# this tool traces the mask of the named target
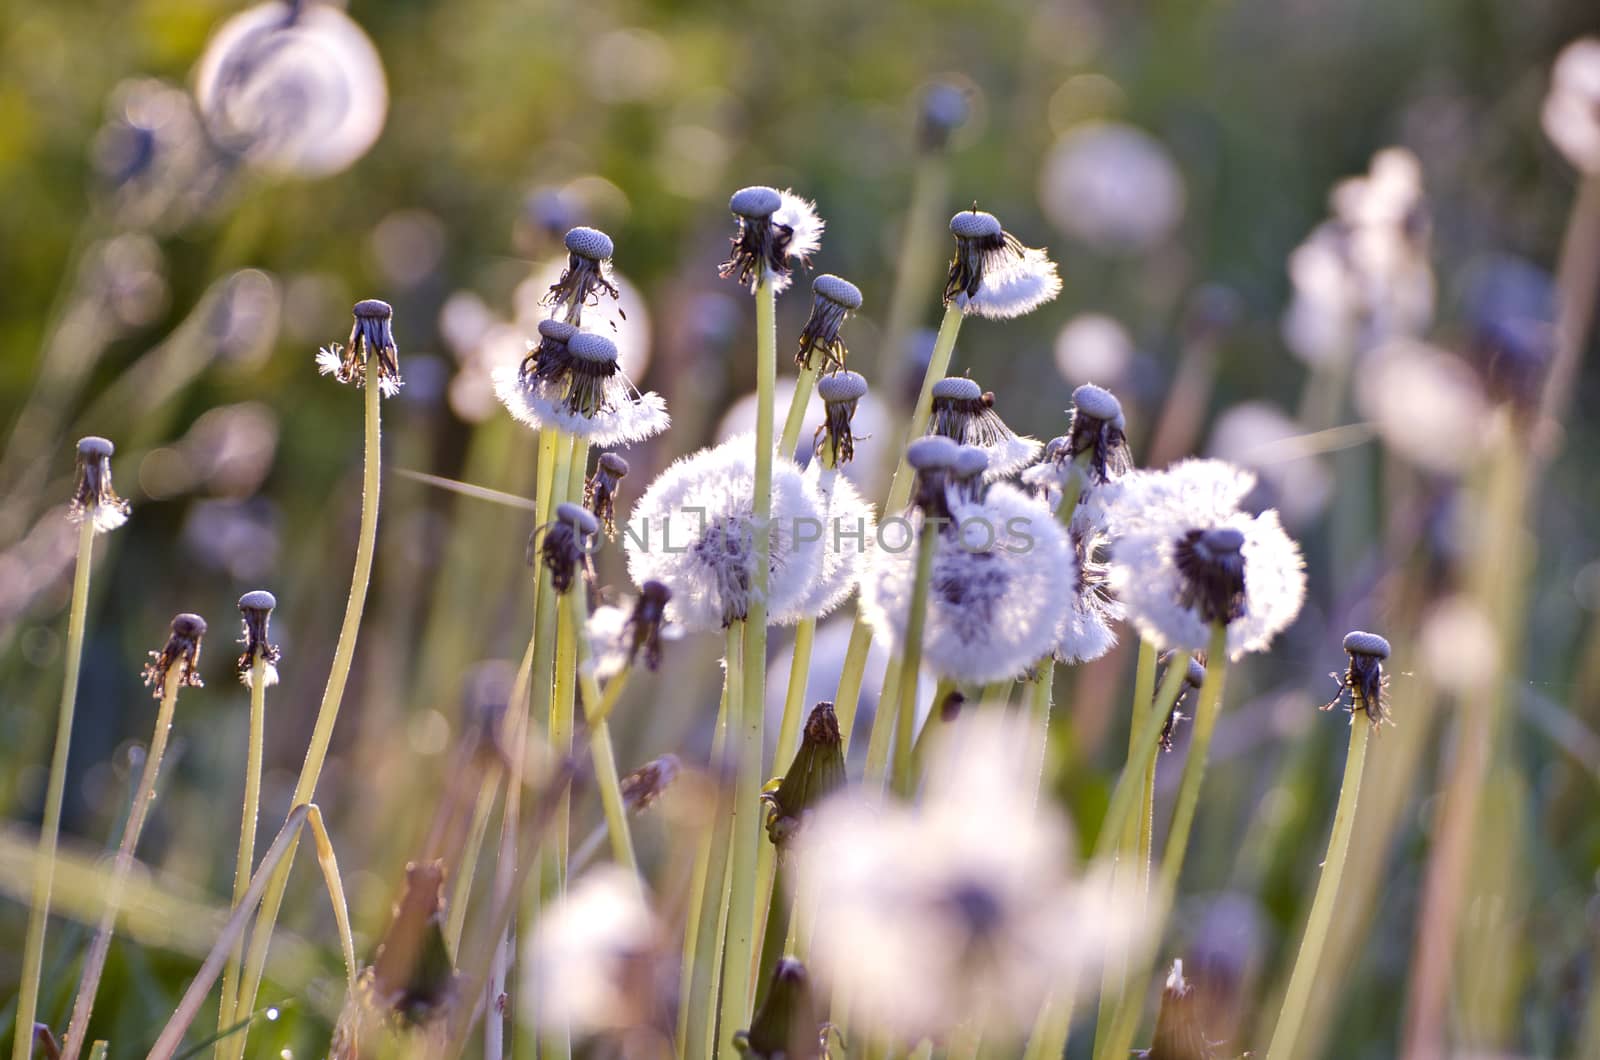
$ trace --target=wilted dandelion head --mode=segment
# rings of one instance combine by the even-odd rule
[[[242,617],[243,633],[240,643],[245,647],[237,662],[237,671],[241,682],[250,687],[253,680],[253,666],[258,657],[263,663],[263,681],[268,686],[278,683],[277,663],[282,655],[278,646],[269,642],[269,628],[270,615],[276,605],[276,597],[267,590],[253,590],[240,597],[238,605]]]
[[[317,362],[320,374],[331,375],[340,383],[367,386],[370,368],[375,364],[380,392],[385,398],[396,394],[404,383],[398,368],[398,353],[392,329],[392,307],[386,302],[376,299],[365,299],[356,303],[353,309],[354,321],[347,346],[334,343],[319,350]]]
[[[791,282],[791,258],[808,265],[810,256],[818,251],[824,224],[817,214],[814,204],[789,190],[780,191],[763,185],[742,188],[730,198],[730,210],[737,219],[738,230],[731,240],[732,253],[719,267],[719,276],[733,279],[754,291],[764,276],[778,293],[785,291]]]
[[[1344,637],[1343,646],[1349,663],[1343,674],[1333,674],[1339,685],[1339,695],[1322,709],[1331,709],[1338,705],[1348,696],[1350,713],[1364,712],[1375,727],[1381,725],[1388,717],[1388,677],[1382,665],[1390,654],[1390,643],[1380,635],[1362,631],[1352,631]]]
[[[670,466],[645,490],[634,509],[624,536],[630,574],[637,585],[656,580],[672,590],[666,614],[691,632],[719,629],[746,616],[751,603],[754,551],[754,439],[746,434],[681,459]],[[772,474],[769,573],[766,599],[770,615],[784,615],[803,599],[822,571],[825,550],[822,506],[816,492],[793,462],[775,453]]]
[[[677,755],[668,753],[651,760],[636,770],[623,777],[619,783],[621,796],[628,813],[636,814],[651,807],[671,786],[683,769]]]
[[[203,637],[208,626],[201,616],[191,613],[180,613],[172,620],[168,639],[160,650],[149,652],[150,661],[144,666],[142,674],[144,683],[152,688],[152,695],[159,699],[165,694],[165,686],[169,676],[176,672],[178,687],[204,687],[198,669]]]
[[[596,517],[581,505],[565,502],[557,505],[554,519],[542,529],[541,561],[551,575],[551,583],[557,594],[564,594],[572,589],[580,571],[587,578],[593,578],[592,553],[602,526]]]
[[[956,460],[960,445],[943,434],[932,434],[913,440],[906,448],[906,463],[914,475],[911,497],[913,507],[926,515],[938,518],[948,518],[950,511],[949,473]]]
[[[595,469],[585,485],[585,506],[600,522],[608,537],[615,537],[615,498],[622,479],[628,474],[629,465],[624,458],[614,452],[603,452],[597,461]]]
[[[853,283],[831,274],[822,274],[813,281],[813,300],[810,315],[800,334],[796,363],[802,369],[816,368],[821,371],[835,371],[844,369],[848,352],[838,334],[849,313],[859,309],[862,304],[862,293]],[[814,358],[821,363],[813,364]]]
[[[1589,37],[1572,42],[1559,54],[1552,69],[1550,87],[1544,102],[1541,117],[1544,132],[1574,167],[1588,175],[1600,174],[1600,38]]]
[[[568,262],[560,277],[549,289],[543,300],[544,304],[551,306],[562,321],[579,324],[584,306],[598,303],[599,295],[606,294],[616,301],[621,293],[611,277],[612,239],[597,229],[579,226],[566,232],[564,244],[568,252]]]
[[[1055,265],[1043,249],[1028,248],[1002,228],[997,218],[975,208],[955,214],[949,225],[958,247],[949,269],[944,295],[945,305],[956,303],[964,313],[999,319],[1021,316],[1056,298],[1062,285]]]
[[[589,871],[542,913],[524,949],[524,1002],[546,1028],[568,1028],[579,1037],[663,1024],[674,962],[666,958],[667,933],[649,904],[636,874],[609,864]]]
[[[659,665],[663,640],[674,640],[682,635],[682,628],[666,619],[667,604],[672,592],[663,582],[648,580],[641,585],[638,597],[630,603],[625,600],[617,606],[607,605],[595,609],[588,620],[588,632],[594,654],[597,678],[606,679],[642,660],[647,669],[654,671]]]
[[[1255,516],[1233,508],[1254,483],[1253,476],[1215,461],[1186,461],[1167,472],[1134,472],[1121,481],[1107,517],[1112,531],[1110,587],[1144,637],[1163,648],[1205,649],[1213,624],[1225,625],[1229,657],[1262,650],[1297,616],[1304,596],[1305,578],[1299,547],[1283,531],[1274,510]]]
[[[519,382],[524,386],[564,379],[571,368],[572,358],[568,351],[568,343],[579,331],[578,326],[562,320],[546,319],[537,324],[538,341],[529,343],[527,355],[522,360],[519,371]]]
[[[386,82],[380,56],[363,30],[335,5],[269,1],[232,16],[211,38],[198,65],[195,94],[211,135],[219,146],[267,172],[310,178],[325,176],[344,170],[367,152],[383,128],[388,102]]]
[[[843,370],[822,377],[817,384],[817,393],[825,407],[825,418],[814,439],[814,448],[824,449],[830,466],[839,467],[854,460],[854,438],[852,423],[860,401],[869,392],[865,377],[853,371]]]
[[[517,420],[535,429],[558,429],[599,447],[641,441],[665,430],[669,420],[663,399],[654,392],[640,394],[620,367],[617,347],[609,338],[592,332],[576,331],[566,335],[564,347],[558,339],[546,349],[553,336],[545,336],[541,328],[541,341],[533,356],[521,366],[505,364],[494,371],[495,394]]]
[[[851,792],[834,797],[815,812],[797,838],[794,864],[798,892],[825,896],[816,915],[811,956],[819,978],[847,991],[864,1021],[902,1040],[939,1035],[967,1022],[998,1042],[1012,1042],[1030,1027],[1045,996],[1071,982],[1082,982],[1109,954],[1124,952],[1138,936],[1134,920],[1094,877],[1077,878],[1067,872],[1069,840],[1066,826],[1049,804],[1036,806],[1033,783],[1043,749],[1021,721],[1001,712],[962,714],[933,752],[921,804],[871,802]]]
[[[1190,692],[1199,690],[1203,685],[1206,673],[1204,665],[1188,652],[1168,651],[1159,657],[1159,667],[1156,685],[1158,695],[1170,667],[1176,665],[1185,667],[1183,683],[1159,734],[1159,743],[1163,751],[1170,752],[1173,748],[1177,725],[1186,717],[1181,710],[1184,699]]]
[[[1126,434],[1126,424],[1120,402],[1108,391],[1092,384],[1083,384],[1074,391],[1067,444],[1055,454],[1055,462],[1064,469],[1083,459],[1084,491],[1088,492],[1120,477],[1132,469],[1133,461]]]
[[[947,437],[960,444],[981,448],[989,454],[988,474],[995,478],[1008,476],[1031,462],[1040,451],[1042,443],[1035,439],[1014,434],[995,410],[993,393],[984,391],[975,381],[965,377],[947,377],[933,384],[928,433]]]
[[[1015,677],[1052,652],[1079,583],[1080,572],[1066,533],[1046,507],[1005,483],[992,484],[980,503],[954,498],[948,509],[949,524],[939,533],[932,567],[924,641],[924,663],[939,676],[975,685]],[[862,583],[861,608],[875,635],[897,654],[903,646],[915,572],[914,536],[926,515],[919,511],[908,519],[885,524],[872,551]]]
[[[76,468],[74,488],[68,509],[68,518],[75,523],[90,522],[97,533],[104,533],[125,524],[132,507],[116,494],[113,484],[110,461],[115,449],[109,440],[96,436],[87,436],[79,440],[76,450]]]

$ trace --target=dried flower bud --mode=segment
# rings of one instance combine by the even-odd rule
[[[1186,662],[1186,672],[1183,684],[1164,723],[1159,737],[1162,750],[1169,752],[1173,749],[1175,732],[1178,723],[1188,717],[1181,712],[1182,701],[1189,692],[1199,690],[1203,685],[1206,673],[1205,667],[1189,653],[1180,653]],[[1158,690],[1164,682],[1166,674],[1180,654],[1174,650],[1161,654],[1156,686]]]
[[[838,333],[850,313],[859,309],[863,302],[860,290],[853,284],[833,274],[822,274],[813,281],[813,300],[810,315],[801,333],[795,362],[802,370],[816,367],[821,371],[835,371],[844,369],[848,352]],[[821,356],[821,365],[813,365],[813,356]]]
[[[178,686],[204,687],[198,671],[202,640],[207,628],[205,620],[198,615],[190,613],[179,613],[172,621],[168,640],[161,650],[148,653],[151,660],[143,669],[144,684],[153,688],[152,694],[158,699],[163,695],[166,682],[174,666],[179,667]]]
[[[852,422],[860,401],[867,393],[868,388],[865,378],[857,372],[845,370],[826,375],[817,382],[817,393],[824,404],[825,418],[814,439],[814,446],[825,445],[831,466],[840,466],[854,459],[854,440]]]
[[[1066,447],[1056,454],[1057,461],[1072,461],[1086,452],[1090,454],[1087,467],[1091,483],[1105,484],[1132,469],[1133,463],[1125,432],[1125,422],[1120,402],[1110,392],[1092,384],[1083,384],[1074,391],[1074,404]]]
[[[821,1020],[805,968],[797,959],[786,957],[780,959],[774,969],[772,982],[749,1030],[736,1033],[734,1043],[738,1053],[749,1060],[819,1060],[826,1055],[824,1044],[827,1029]]]
[[[1207,1039],[1200,1019],[1199,996],[1183,976],[1182,961],[1177,959],[1173,965],[1163,990],[1152,1047],[1137,1054],[1144,1060],[1211,1060],[1215,1055],[1213,1044]]]
[[[68,511],[69,519],[76,524],[90,520],[96,532],[106,532],[124,524],[132,508],[116,494],[113,487],[110,460],[115,448],[109,440],[96,436],[86,436],[78,442],[76,460],[76,480]]]
[[[677,756],[669,753],[649,761],[645,765],[623,777],[620,782],[622,800],[627,811],[635,814],[649,808],[677,778],[681,771],[681,763]]]
[[[386,302],[376,299],[365,299],[356,303],[353,309],[354,320],[347,346],[333,344],[320,350],[316,359],[321,374],[331,374],[339,383],[367,386],[369,367],[376,362],[379,391],[384,397],[393,396],[402,387],[403,381],[398,369],[398,353],[392,329],[392,307]]]
[[[655,671],[660,663],[662,630],[665,623],[665,609],[672,596],[670,588],[661,581],[648,580],[643,583],[633,612],[626,625],[630,646],[629,663],[636,661],[641,652],[647,669]]]
[[[575,325],[579,323],[584,305],[598,305],[601,291],[615,300],[619,299],[620,293],[611,276],[611,260],[614,248],[611,238],[597,229],[579,226],[565,233],[564,244],[569,253],[568,265],[543,298],[543,304],[553,306],[562,319]]]
[[[737,192],[730,198],[730,211],[738,218],[738,231],[731,240],[732,254],[719,268],[719,276],[734,279],[754,292],[763,277],[768,277],[778,293],[787,288],[791,278],[790,258],[809,264],[809,256],[818,250],[823,226],[813,204],[789,191],[780,192],[769,187],[751,186]]]
[[[600,523],[608,537],[615,537],[615,498],[620,482],[629,472],[629,463],[618,454],[608,451],[601,454],[596,464],[595,470],[586,483],[585,490],[584,506]]]
[[[947,437],[963,445],[979,447],[988,452],[988,472],[991,477],[1004,477],[1020,469],[1034,459],[1042,445],[1034,439],[1016,435],[994,409],[994,394],[984,391],[978,383],[967,377],[947,377],[936,382],[931,389],[931,402],[928,433]]]
[[[276,664],[281,656],[281,648],[269,642],[269,624],[271,612],[276,606],[275,596],[267,590],[255,590],[242,595],[238,602],[243,624],[243,636],[239,642],[246,647],[237,661],[237,670],[241,683],[251,685],[253,664],[258,657],[264,661],[263,679],[266,686],[278,683]]]
[[[564,378],[571,365],[571,359],[567,347],[570,339],[580,331],[576,325],[560,320],[549,319],[538,322],[538,343],[530,343],[529,351],[520,366],[519,379],[524,387],[536,382],[542,382]]]
[[[814,707],[804,726],[800,747],[788,771],[780,782],[762,795],[767,807],[767,832],[770,840],[780,848],[785,847],[802,825],[805,816],[831,794],[843,786],[846,780],[843,741],[832,702],[821,702]]]
[[[1176,565],[1181,577],[1180,601],[1183,607],[1195,612],[1207,624],[1231,622],[1243,616],[1245,603],[1244,562],[1242,551],[1245,539],[1243,533],[1233,527],[1220,527],[1204,530],[1190,530],[1176,543],[1175,554]]]
[[[377,949],[373,964],[363,973],[359,986],[369,1007],[386,1013],[403,1027],[431,1026],[448,1014],[457,993],[457,979],[443,932],[445,913],[443,890],[445,872],[442,860],[407,864],[404,891],[394,907],[392,920]]]
[[[588,577],[593,578],[591,559],[595,537],[600,533],[600,523],[592,514],[580,505],[564,502],[557,506],[554,520],[542,528],[543,541],[540,553],[544,565],[551,573],[552,586],[558,594],[564,594],[571,589],[580,570]]]
[[[1390,653],[1389,641],[1379,635],[1361,631],[1352,631],[1345,636],[1343,645],[1348,657],[1348,665],[1344,674],[1332,673],[1339,686],[1339,694],[1321,709],[1328,710],[1340,705],[1349,693],[1349,712],[1364,711],[1375,728],[1388,719],[1388,677],[1382,666]]]

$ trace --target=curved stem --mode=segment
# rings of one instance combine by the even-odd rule
[[[381,478],[381,425],[380,394],[375,375],[363,390],[365,401],[363,490],[359,534],[350,590],[333,660],[302,769],[291,799],[291,805],[298,806],[312,802],[330,744],[353,661],[374,561]],[[234,1008],[235,1013],[253,1011],[272,935],[280,911],[299,832],[289,838],[289,852],[268,882],[259,917],[255,921]],[[248,1028],[233,1038],[230,1055],[238,1060],[243,1058]]]
[[[1316,978],[1322,952],[1332,921],[1339,885],[1354,829],[1358,798],[1372,723],[1365,710],[1357,710],[1352,714],[1349,749],[1327,853],[1309,914],[1306,928],[1267,1053],[1267,1060],[1280,1060],[1294,1056],[1298,1034]]]
[[[264,747],[264,724],[267,659],[259,650],[251,661],[249,731],[239,846],[236,861],[232,900],[233,908],[238,907],[250,882],[254,861]],[[235,1022],[235,996],[243,951],[242,941],[233,948],[223,974],[218,1028],[227,1028]]]
[[[13,1060],[29,1060],[32,1048],[46,929],[54,879],[55,863],[84,637],[93,551],[94,525],[92,512],[87,514],[79,528],[75,575],[69,613],[64,682],[33,882],[16,1017]]]
[[[185,665],[181,663],[168,668],[153,734],[116,856],[111,880],[105,896],[106,905],[85,961],[63,1048],[63,1060],[76,1060],[87,1037],[88,1024],[111,943],[119,906],[134,862],[134,854],[154,798],[156,780],[168,740],[178,694],[187,673]]]

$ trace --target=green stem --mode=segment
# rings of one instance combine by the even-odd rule
[[[889,776],[894,730],[898,712],[900,681],[903,668],[900,659],[893,659],[887,664],[872,723],[863,775],[863,787],[874,794],[881,793]]]
[[[845,656],[835,697],[835,709],[844,746],[848,750],[856,716],[871,642],[871,630],[858,614],[853,625]]]
[[[805,367],[800,369],[781,435],[778,451],[783,457],[792,459],[799,445],[799,438],[808,404],[812,394],[818,373],[816,369],[811,367]]]
[[[895,724],[893,790],[902,797],[911,798],[917,781],[912,769],[916,714],[918,679],[922,656],[922,646],[933,563],[938,546],[939,523],[930,517],[924,521],[918,539],[914,578],[906,627],[906,641],[901,657],[898,714]]]
[[[602,696],[594,674],[586,629],[587,615],[586,586],[578,584],[566,594],[569,626],[577,632],[576,664],[583,707],[590,732],[590,751],[614,859],[637,876],[638,865],[634,850],[608,723],[597,715],[602,703]]]
[[[924,773],[927,756],[941,729],[958,718],[959,713],[947,719],[945,715],[944,706],[949,696],[959,691],[956,682],[948,678],[939,678],[933,696],[930,716],[918,733],[912,750],[912,770],[914,776],[921,777]]]
[[[85,632],[95,529],[92,512],[88,512],[79,527],[76,567],[70,605],[64,681],[33,884],[16,1016],[13,1060],[30,1060],[43,959],[43,950],[54,879],[55,865],[71,737]]]
[[[1326,855],[1301,944],[1267,1053],[1267,1060],[1283,1060],[1294,1056],[1299,1030],[1315,984],[1321,956],[1332,921],[1339,885],[1354,829],[1358,799],[1372,723],[1365,710],[1357,710],[1352,714],[1350,737],[1346,766]]]
[[[501,771],[495,768],[484,776],[475,804],[468,836],[452,888],[445,935],[451,953],[459,953],[466,913],[481,851],[485,839],[494,802],[501,781]]]
[[[365,409],[363,494],[357,550],[346,609],[329,674],[302,769],[290,801],[292,806],[310,804],[328,751],[352,665],[373,565],[381,485],[381,427],[380,394],[375,375],[363,389]],[[297,830],[289,840],[289,850],[267,882],[266,893],[252,933],[234,1012],[253,1012],[271,938],[281,907],[299,835]],[[233,1038],[231,1056],[243,1060],[248,1028]]]
[[[267,659],[262,651],[257,651],[251,663],[249,732],[240,834],[232,896],[233,907],[237,908],[248,888],[253,869],[264,749],[264,726]],[[236,1021],[235,998],[238,977],[243,956],[242,939],[230,955],[223,974],[218,1028],[227,1028]]]
[[[1150,953],[1141,958],[1138,974],[1133,976],[1119,1006],[1113,1032],[1104,1051],[1096,1049],[1095,1060],[1126,1057],[1138,1025],[1154,968],[1154,947],[1159,944],[1176,892],[1198,804],[1212,739],[1219,715],[1228,666],[1225,624],[1215,625],[1207,653],[1207,672],[1194,717],[1192,733],[1173,816],[1161,862],[1158,888],[1150,921],[1154,942]],[[1173,665],[1166,683],[1172,684],[1186,667]]]
[[[75,1060],[87,1038],[88,1025],[109,950],[122,896],[134,863],[134,855],[154,798],[156,781],[167,744],[178,695],[187,674],[186,664],[181,661],[169,668],[166,675],[154,730],[117,853],[111,880],[106,893],[106,905],[86,958],[63,1049],[64,1060]]]
[[[738,719],[740,750],[732,818],[732,862],[720,1035],[724,1051],[733,1050],[733,1035],[747,1025],[750,1011],[757,911],[755,889],[758,849],[763,837],[760,825],[760,791],[763,780],[763,735],[771,533],[770,519],[774,447],[773,427],[776,366],[775,290],[770,276],[764,272],[755,292],[757,352],[757,419],[752,520],[754,535],[749,605],[744,623],[742,681]]]

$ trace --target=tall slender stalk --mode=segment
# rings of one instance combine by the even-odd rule
[[[345,613],[311,739],[290,805],[298,806],[312,802],[331,741],[352,664],[373,567],[381,483],[381,431],[380,388],[375,370],[363,388],[365,400],[364,465],[361,517],[356,555]],[[298,830],[289,838],[289,850],[268,881],[260,912],[251,935],[239,991],[232,1010],[236,1013],[253,1011],[272,936],[281,907],[298,838]],[[243,1060],[248,1028],[232,1038],[230,1056]]]
[[[907,799],[913,794],[917,780],[912,771],[919,670],[922,657],[922,644],[933,564],[938,545],[939,523],[934,519],[926,517],[918,538],[914,577],[906,628],[906,641],[901,654],[898,703],[895,727],[892,790]],[[891,709],[885,703],[879,710]]]
[[[249,730],[239,845],[236,861],[232,900],[233,907],[238,908],[248,888],[253,867],[258,820],[264,749],[265,706],[267,659],[263,651],[257,651],[251,662]],[[218,1023],[219,1029],[231,1026],[236,1020],[234,1001],[243,953],[243,939],[235,946],[224,969]]]
[[[792,458],[799,445],[799,438],[808,405],[819,373],[815,367],[802,367],[799,371],[791,401],[780,438],[778,452],[786,458]]]
[[[1346,766],[1326,855],[1302,940],[1267,1053],[1267,1060],[1281,1060],[1295,1056],[1300,1027],[1308,1005],[1331,924],[1340,882],[1353,831],[1368,742],[1373,724],[1367,710],[1357,709],[1352,713]]]
[[[614,860],[637,876],[638,864],[634,850],[608,723],[604,718],[597,716],[603,699],[591,662],[591,652],[586,631],[587,607],[585,599],[586,587],[580,584],[574,586],[566,595],[570,626],[576,631],[576,653],[575,664],[586,721],[589,727],[591,755]]]
[[[87,955],[63,1046],[63,1060],[76,1060],[87,1037],[88,1025],[112,939],[117,915],[127,881],[133,867],[135,851],[154,798],[156,781],[168,740],[178,694],[186,678],[186,667],[180,664],[169,668],[165,678],[155,727],[119,846],[105,900],[105,908]]]
[[[73,590],[70,604],[64,680],[35,871],[17,1007],[13,1053],[14,1060],[30,1060],[43,960],[45,934],[51,899],[71,737],[85,631],[95,528],[92,512],[80,523]]]

